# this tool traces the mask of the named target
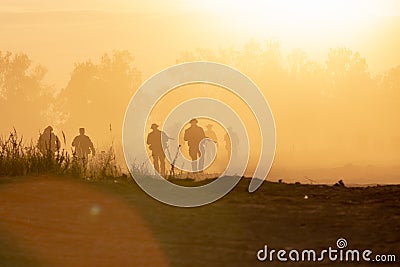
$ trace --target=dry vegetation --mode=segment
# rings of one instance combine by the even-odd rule
[[[73,154],[63,149],[58,149],[54,154],[50,149],[44,154],[40,152],[35,142],[31,140],[28,144],[21,135],[14,129],[7,137],[0,137],[0,176],[19,176],[44,174],[71,175],[77,177],[88,179],[101,179],[114,178],[122,175],[121,168],[116,164],[114,150],[112,146],[106,151],[102,151],[98,156],[90,158],[86,165]]]

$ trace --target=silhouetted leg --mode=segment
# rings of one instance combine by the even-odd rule
[[[205,152],[205,148],[204,145],[200,145],[199,156],[200,157],[199,160],[199,169],[197,169],[201,172],[203,171],[204,165]]]
[[[196,172],[197,170],[197,163],[194,161],[192,161],[191,164],[192,168],[192,172]]]
[[[154,167],[158,174],[160,172],[159,163],[159,157],[157,155],[153,155],[153,159]]]
[[[86,177],[87,166],[88,162],[87,155],[85,158],[85,155],[82,159],[82,160],[83,176]]]
[[[197,162],[194,161],[197,160],[198,151],[194,149],[190,149],[189,147],[189,154],[192,160],[191,164],[192,168],[192,171],[195,172],[197,171]]]
[[[159,156],[160,162],[161,176],[164,176],[165,174],[165,156]]]

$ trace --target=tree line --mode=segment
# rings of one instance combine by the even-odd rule
[[[251,40],[241,48],[229,47],[217,50],[209,49],[196,49],[182,52],[177,58],[176,63],[198,60],[208,60],[230,65],[245,73],[261,88],[269,103],[274,114],[278,132],[278,157],[287,158],[305,153],[316,160],[321,152],[327,152],[325,160],[332,162],[339,156],[347,161],[360,157],[367,161],[375,159],[377,151],[381,153],[381,158],[393,162],[399,159],[396,152],[400,146],[400,128],[396,120],[400,114],[400,65],[393,67],[382,73],[371,74],[368,68],[367,60],[357,52],[345,47],[331,48],[322,62],[312,61],[304,50],[296,49],[284,56],[279,43],[271,41],[259,42]],[[0,111],[1,117],[0,132],[5,134],[14,127],[19,131],[31,136],[38,135],[38,131],[49,124],[64,130],[68,136],[74,136],[79,127],[83,126],[95,135],[105,137],[109,131],[119,140],[125,109],[133,94],[140,85],[143,78],[132,54],[127,51],[117,51],[103,54],[99,59],[77,62],[71,72],[69,81],[64,88],[55,88],[44,81],[46,73],[45,67],[34,63],[25,53],[0,52]]]

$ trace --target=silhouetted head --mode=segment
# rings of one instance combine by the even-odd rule
[[[154,123],[151,125],[151,129],[155,130],[160,126]]]
[[[53,130],[54,129],[50,126],[49,126],[45,128],[44,131],[45,132],[52,132]]]
[[[79,133],[82,135],[86,134],[85,133],[85,128],[79,128]]]
[[[198,122],[198,120],[194,118],[190,120],[190,124],[192,125],[196,125]]]
[[[212,129],[213,127],[213,125],[212,124],[208,124],[206,125],[207,129]]]

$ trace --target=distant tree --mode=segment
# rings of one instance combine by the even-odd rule
[[[390,70],[383,74],[380,84],[382,86],[386,89],[391,93],[396,95],[400,95],[400,65],[397,66],[390,69]]]
[[[213,50],[209,49],[202,48],[198,48],[194,50],[182,51],[176,60],[176,63],[180,63],[196,61],[219,61],[219,58]]]
[[[68,132],[73,134],[77,133],[79,127],[86,127],[88,134],[94,134],[104,138],[108,132],[111,124],[116,136],[120,137],[125,110],[133,94],[140,84],[141,75],[138,69],[133,66],[134,58],[128,51],[117,51],[111,54],[105,54],[101,57],[99,62],[95,63],[90,60],[76,64],[66,88],[61,91],[58,97],[59,107],[66,119],[64,125]]]
[[[289,70],[291,74],[298,78],[305,69],[308,61],[308,57],[305,51],[304,51],[300,49],[294,49],[288,56]]]
[[[376,97],[375,96],[375,101],[379,100],[380,105],[379,110],[387,110],[387,114],[386,119],[388,120],[388,124],[392,124],[396,125],[395,121],[397,120],[400,113],[400,65],[392,68],[386,72],[381,75],[380,81],[378,81],[379,87],[378,93]],[[392,131],[393,135],[396,131]],[[395,134],[400,135],[400,132]]]
[[[273,41],[268,41],[261,43],[254,40],[250,40],[240,49],[236,49],[233,47],[223,48],[216,51],[209,49],[198,49],[182,52],[179,56],[176,61],[178,63],[203,60],[208,61],[212,61],[228,65],[236,68],[250,77],[259,84],[266,80],[270,84],[275,84],[280,82],[279,79],[285,76],[282,64],[282,60],[279,42]]]
[[[340,47],[338,48],[330,49],[326,63],[326,71],[330,78],[333,85],[337,87],[344,87],[351,86],[353,91],[358,89],[362,89],[361,87],[369,86],[371,81],[370,75],[368,71],[368,66],[366,61],[358,52],[354,52],[348,48]]]
[[[39,65],[35,66],[26,54],[20,53],[14,53],[8,52],[4,53],[0,51],[0,110],[1,118],[0,131],[4,133],[14,127],[18,130],[31,137],[38,134],[39,129],[43,128],[46,124],[51,123],[53,118],[46,115],[54,102],[53,88],[45,84],[43,80],[46,73],[46,69]]]

